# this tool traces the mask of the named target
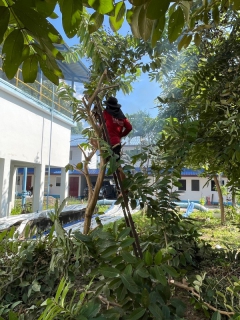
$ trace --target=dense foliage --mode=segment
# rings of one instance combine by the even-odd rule
[[[108,16],[111,29],[115,32],[120,29],[125,19],[130,25],[134,37],[146,41],[150,40],[152,47],[154,47],[166,28],[169,41],[174,43],[182,34],[181,47],[187,47],[193,37],[196,45],[200,44],[202,31],[218,24],[221,17],[229,10],[235,12],[240,8],[239,0],[210,1],[184,1],[132,0],[115,2],[115,0],[53,0],[49,1],[29,0],[0,0],[0,11],[1,20],[0,29],[0,44],[3,44],[3,68],[8,78],[13,78],[21,64],[23,69],[23,78],[25,82],[32,82],[36,79],[38,67],[40,67],[46,77],[56,84],[63,75],[56,61],[64,59],[62,55],[54,45],[63,43],[62,37],[48,20],[56,18],[55,7],[59,5],[62,16],[62,26],[69,39],[77,34],[83,18],[83,14],[87,8],[92,8],[93,12],[88,23],[88,30],[91,34],[100,28],[104,20],[104,16]]]

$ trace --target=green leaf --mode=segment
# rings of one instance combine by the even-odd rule
[[[119,275],[119,271],[115,268],[109,267],[102,267],[104,268],[100,268],[99,271],[98,269],[99,273],[108,278],[114,278],[118,276]]]
[[[150,252],[148,251],[146,251],[144,255],[144,260],[146,265],[149,266],[153,264],[153,258]]]
[[[136,263],[137,261],[136,257],[134,257],[131,253],[124,251],[123,250],[121,254],[123,259],[123,260],[129,263]]]
[[[118,250],[118,246],[114,245],[112,246],[111,246],[102,252],[101,255],[102,258],[107,258],[111,256],[112,255],[116,254],[117,250]]]
[[[36,54],[30,56],[26,59],[24,61],[22,67],[22,73],[24,82],[26,82],[33,83],[35,80],[37,76],[38,68],[38,57]]]
[[[101,26],[104,20],[104,16],[103,15],[98,13],[99,12],[94,12],[91,16],[89,20],[88,30],[90,34],[98,30]]]
[[[181,39],[178,44],[178,51],[179,51],[183,48],[181,47],[187,48],[191,41],[192,37],[192,35],[189,35],[185,34]]]
[[[158,280],[163,286],[166,286],[167,285],[167,281],[166,277],[163,273],[162,269],[159,266],[155,266],[151,268],[151,275],[154,275],[154,278]]]
[[[50,16],[53,12],[56,5],[57,0],[44,0],[46,1],[39,0],[35,0],[36,8],[37,6],[37,11],[41,13],[44,17],[46,17]]]
[[[156,265],[160,265],[162,261],[162,252],[160,249],[155,256],[154,259],[154,261]]]
[[[141,267],[136,269],[136,273],[141,277],[144,278],[148,278],[150,275],[148,272],[146,268]]]
[[[4,35],[7,30],[10,17],[10,13],[9,8],[4,6],[0,6],[0,18],[1,16],[0,23],[0,44],[2,43]]]
[[[160,0],[162,1],[156,0],[151,0],[148,5],[147,7],[146,14],[147,18],[151,19],[152,20],[159,19],[159,17],[165,16],[166,11],[167,12],[170,2],[170,0]]]
[[[165,16],[161,16],[159,19],[154,22],[152,37],[151,42],[152,47],[155,47],[157,41],[160,39],[162,35],[164,30],[165,24],[166,19]]]
[[[3,66],[4,71],[9,79],[12,79],[15,75],[18,69],[18,68],[22,61],[22,52],[24,44],[24,39],[21,30],[16,29],[11,32],[6,39],[3,46],[2,52],[6,55]]]
[[[233,6],[234,10],[240,10],[240,0],[234,0]]]
[[[184,24],[184,15],[182,10],[180,6],[179,6],[176,11],[173,12],[169,19],[168,32],[168,38],[171,43],[175,41],[178,38],[182,31]]]
[[[146,41],[150,38],[152,31],[153,25],[153,21],[147,18],[146,15],[146,11],[144,7],[142,7],[139,14],[138,19],[138,28],[141,38]]]
[[[14,312],[11,310],[10,310],[8,314],[8,319],[11,320],[18,320],[18,314]]]
[[[126,228],[125,228],[120,232],[118,236],[118,240],[122,240],[123,239],[128,235],[129,235],[129,234],[131,230],[131,229],[132,228],[128,227]]]
[[[126,238],[128,239],[123,240],[120,244],[119,246],[123,248],[127,247],[131,245],[135,242],[135,239],[131,238]]]
[[[114,32],[118,31],[121,27],[123,23],[124,19],[124,15],[126,10],[126,7],[124,2],[118,2],[115,7],[115,12],[114,16],[110,16],[109,19],[109,21],[111,28]]]
[[[130,315],[126,317],[126,319],[131,320],[137,320],[139,319],[145,314],[146,310],[147,309],[141,308],[137,308],[137,309],[133,311]]]
[[[95,318],[95,317],[98,313],[100,311],[101,305],[99,303],[95,303],[90,301],[91,302],[87,302],[89,303],[83,305],[81,309],[80,314],[86,316],[88,319]]]
[[[139,31],[138,22],[140,12],[142,7],[140,6],[138,6],[133,9],[133,13],[131,17],[131,28],[133,35],[137,38],[141,38]]]
[[[82,0],[63,0],[62,9],[62,22],[64,30],[66,34],[69,38],[71,38],[76,35],[79,26],[82,18],[81,14],[82,14],[83,7]]]
[[[124,1],[120,1],[122,2],[117,3],[117,5],[120,4],[120,7],[117,14],[116,19],[117,22],[121,20],[123,17],[124,19],[124,16],[126,12],[126,6]],[[116,12],[116,6],[115,8],[115,14]]]
[[[34,281],[32,285],[32,290],[36,292],[40,292],[41,285],[36,281]]]
[[[154,317],[159,320],[162,320],[163,319],[163,315],[161,310],[156,304],[152,304],[148,307],[149,309],[149,310]]]
[[[163,265],[162,268],[163,266],[164,271],[168,274],[173,277],[178,277],[179,275],[177,271],[172,267],[167,265]]]
[[[185,18],[185,20],[188,24],[189,20],[189,14],[191,5],[190,1],[181,1],[179,4],[181,7],[183,11]]]
[[[141,298],[141,302],[143,306],[147,308],[148,307],[150,302],[149,293],[147,289],[145,287],[142,292]]]
[[[130,204],[132,209],[134,210],[137,206],[137,201],[135,199],[131,199]]]
[[[76,167],[78,170],[82,170],[83,168],[83,163],[81,162],[77,164]]]
[[[13,12],[31,34],[41,40],[42,44],[44,42],[46,46],[49,45],[49,50],[55,49],[56,53],[58,50],[52,46],[52,42],[57,43],[63,43],[63,39],[58,32],[53,26],[53,25],[49,23],[47,19],[45,18],[39,13],[27,5],[22,3],[22,1],[17,1],[12,7]]]
[[[216,26],[218,25],[220,20],[219,15],[219,10],[217,5],[215,5],[212,10],[212,14],[214,22]]]
[[[200,37],[199,33],[195,33],[194,38],[194,42],[196,46],[199,46],[201,42],[201,35]]]
[[[211,319],[212,320],[221,320],[221,314],[217,311],[215,311],[212,316]]]
[[[133,293],[138,293],[139,291],[138,287],[137,286],[132,277],[132,276],[125,274],[121,274],[120,277],[124,285],[127,289],[128,290]]]
[[[113,0],[88,0],[89,5],[91,6],[100,13],[104,15],[105,14],[111,12],[113,9],[114,11]]]
[[[148,2],[150,0],[133,0],[131,1],[134,6],[140,6]]]
[[[55,74],[53,70],[49,67],[47,61],[45,61],[41,59],[39,61],[41,69],[42,69],[44,75],[52,82],[57,85],[59,84],[59,79],[58,75]]]

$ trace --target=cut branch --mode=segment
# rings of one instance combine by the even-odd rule
[[[193,287],[189,287],[189,286],[173,280],[170,280],[169,283],[175,286],[183,289],[189,291],[189,292],[200,300],[201,298],[201,296],[197,293],[195,292]],[[214,311],[218,312],[223,315],[225,315],[230,318],[230,317],[236,313],[232,312],[229,312],[220,310],[214,307],[208,303],[203,301],[203,304],[207,306],[210,309]]]

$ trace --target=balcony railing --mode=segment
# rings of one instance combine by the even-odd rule
[[[48,106],[59,112],[67,117],[72,119],[73,114],[71,106],[68,102],[58,98],[58,96],[56,93],[57,86],[52,83],[43,76],[41,77],[38,73],[38,76],[34,83],[24,83],[22,75],[22,70],[18,68],[18,71],[14,78],[10,80],[8,79],[0,66],[0,78],[1,78],[24,92]]]

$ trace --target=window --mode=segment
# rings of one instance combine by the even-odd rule
[[[190,190],[195,191],[199,191],[200,189],[199,180],[191,180],[191,187],[192,189]]]
[[[69,160],[72,160],[72,149],[69,154]]]
[[[216,185],[214,181],[215,180],[211,180],[211,191],[216,191]]]
[[[56,177],[56,186],[61,186],[61,177]]]
[[[186,191],[186,180],[185,180],[179,179],[181,180],[177,180],[182,184],[182,186],[177,188],[179,189],[177,190]]]
[[[211,182],[211,191],[217,191],[215,182],[213,179]],[[220,185],[223,186],[225,185],[225,181],[223,180],[222,179]]]

